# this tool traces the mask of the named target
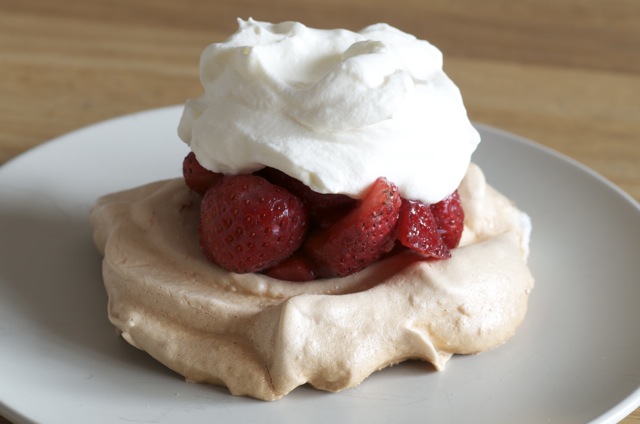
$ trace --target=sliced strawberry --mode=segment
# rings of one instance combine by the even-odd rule
[[[451,256],[450,252],[439,233],[437,223],[430,206],[421,202],[403,199],[397,229],[397,238],[404,246],[428,256],[439,259],[445,259]]]
[[[438,228],[445,245],[450,249],[457,247],[461,238],[464,226],[464,213],[457,190],[451,195],[439,202],[430,206],[432,212],[436,221]]]
[[[325,194],[316,192],[311,189],[300,181],[275,168],[266,167],[256,173],[274,184],[281,186],[301,198],[308,208],[312,225],[316,227],[327,228],[332,225],[356,206],[357,200],[342,194]]]
[[[306,257],[302,253],[298,252],[267,270],[263,271],[264,274],[276,279],[298,282],[304,282],[314,280],[316,277],[313,267]]]
[[[304,250],[317,267],[317,271],[321,277],[345,276],[361,270],[377,260],[386,252],[393,248],[395,229],[398,218],[401,202],[397,187],[384,178],[378,178],[355,208],[329,228],[320,230],[310,235],[304,245]]]
[[[213,172],[203,167],[196,158],[194,152],[190,152],[183,160],[183,176],[188,187],[195,192],[201,195],[204,195],[208,188],[213,184],[220,181],[224,175],[222,174]]]
[[[304,239],[308,224],[308,220],[306,208],[300,199],[286,190],[254,175],[226,176],[207,191],[202,201],[199,233],[202,250],[207,258],[226,269],[237,273],[255,272],[271,267],[288,257],[299,247]]]

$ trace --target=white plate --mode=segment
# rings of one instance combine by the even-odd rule
[[[189,384],[119,338],[106,319],[106,299],[100,275],[100,258],[92,243],[88,214],[93,201],[102,194],[158,179],[180,175],[182,158],[188,150],[175,135],[181,108],[171,107],[123,117],[82,129],[45,144],[0,167],[0,413],[17,422],[82,422],[103,423],[121,421],[168,423],[271,421],[276,424],[310,422],[482,422],[554,423],[615,422],[640,406],[640,207],[629,196],[579,164],[521,138],[480,125],[483,141],[474,158],[484,169],[490,182],[531,214],[534,224],[530,262],[536,282],[527,319],[513,339],[495,350],[475,356],[455,357],[441,374],[422,362],[410,362],[378,372],[358,387],[334,395],[303,387],[279,401],[271,403],[229,396],[224,388]]]

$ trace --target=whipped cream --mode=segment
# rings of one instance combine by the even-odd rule
[[[444,72],[441,52],[431,44],[385,24],[372,25],[357,32],[342,29],[328,30],[313,29],[296,22],[271,23],[239,20],[239,30],[224,42],[210,45],[202,52],[200,70],[204,94],[199,98],[187,101],[178,129],[179,136],[189,145],[200,163],[210,170],[227,174],[250,173],[267,166],[279,169],[321,193],[340,193],[358,198],[379,177],[385,177],[397,185],[402,197],[432,203],[440,201],[456,189],[464,176],[480,137],[469,121],[459,90]]]

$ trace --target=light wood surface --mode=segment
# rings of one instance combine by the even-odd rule
[[[211,42],[224,39],[236,29],[236,17],[273,21],[297,20],[313,27],[341,27],[356,29],[382,20],[434,43],[445,53],[445,69],[461,89],[471,119],[519,134],[573,157],[600,173],[640,200],[640,2],[636,0],[395,0],[243,0],[91,0],[0,0],[0,163],[58,135],[100,120],[150,108],[176,104],[200,94],[197,63],[202,48]],[[640,408],[622,422],[640,424]]]

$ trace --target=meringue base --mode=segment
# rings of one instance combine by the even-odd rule
[[[503,196],[487,184],[480,169],[472,164],[458,191],[465,211],[465,228],[460,247],[454,249],[450,260],[434,261],[408,251],[392,256],[348,277],[301,283],[278,280],[259,274],[232,274],[208,262],[199,249],[197,232],[200,198],[189,191],[182,179],[162,181],[99,198],[91,214],[95,244],[103,256],[103,277],[109,300],[108,317],[128,343],[143,350],[190,381],[225,385],[231,393],[267,400],[277,400],[299,386],[307,383],[320,390],[337,391],[358,385],[373,372],[408,359],[428,360],[440,371],[453,354],[474,354],[494,348],[511,337],[524,318],[534,280],[527,266],[530,220]]]

